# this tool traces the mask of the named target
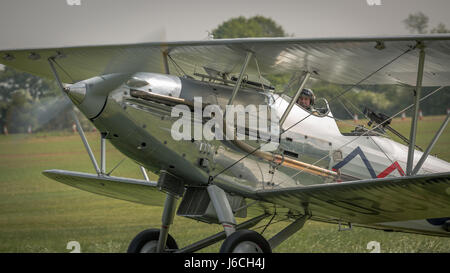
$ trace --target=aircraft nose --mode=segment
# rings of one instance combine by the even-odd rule
[[[73,102],[76,105],[80,105],[83,101],[86,95],[86,92],[87,88],[85,83],[77,83],[75,84],[69,85],[64,88],[65,91],[68,96]]]
[[[65,89],[66,93],[73,102],[87,118],[91,119],[97,117],[102,111],[109,93],[119,87],[130,75],[124,74],[109,74],[91,78],[68,86]]]

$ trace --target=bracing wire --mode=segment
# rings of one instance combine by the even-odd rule
[[[413,48],[409,48],[382,66],[365,77],[361,80],[354,84],[349,87],[341,93],[334,97],[329,100],[332,101],[339,98],[357,86],[361,85],[360,84],[368,79],[381,70],[395,61],[404,55],[415,49],[415,47]],[[284,134],[286,132],[297,125],[308,117],[312,115],[312,113],[310,113],[307,117],[289,127],[287,130],[283,131]]]
[[[63,70],[63,73],[69,77],[72,83],[76,83],[75,82],[69,73],[57,62],[56,62],[55,58],[50,58],[50,60],[58,66],[61,70],[62,72]]]
[[[187,74],[173,59],[168,53],[167,56],[171,61],[174,65],[177,70],[178,73],[183,74],[185,76],[187,76]],[[181,73],[180,72],[181,70]]]
[[[406,50],[383,65],[356,83],[352,85],[346,89],[341,93],[332,98],[331,101],[339,98],[344,95],[348,92],[368,79],[395,61],[416,48],[417,47],[411,47]],[[252,154],[254,153],[262,147],[261,145],[245,155],[235,162],[229,166],[225,168],[217,174],[213,176],[210,176],[210,183],[218,176]],[[307,116],[300,120],[281,132],[280,136],[282,135],[305,120],[313,114],[309,113]],[[326,156],[313,163],[312,165],[316,164],[328,156]],[[368,131],[363,134],[365,134],[379,127],[381,124]],[[292,178],[304,171],[301,171],[290,178]],[[279,185],[285,182],[281,182]]]
[[[339,147],[337,150],[341,149],[346,146],[355,141],[361,137],[366,135],[378,128],[402,113],[403,112],[409,109],[414,106],[414,104],[410,104],[410,105],[406,107],[392,116],[376,126],[360,135],[346,143]],[[435,93],[445,87],[446,86],[442,86],[436,89],[426,96],[420,99],[420,101],[421,101],[427,98]],[[314,165],[316,164],[322,160],[328,157],[330,155],[326,155],[313,163],[310,165]],[[289,178],[291,178],[291,179],[295,177],[309,168],[309,167],[298,172]],[[282,184],[287,181],[285,181],[280,183],[276,186],[278,186]]]

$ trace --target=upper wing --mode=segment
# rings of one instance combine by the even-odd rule
[[[259,191],[256,195],[265,201],[303,212],[306,207],[312,215],[341,220],[347,222],[362,224],[371,224],[375,223],[446,217],[450,215],[450,173],[445,173],[407,177],[362,180],[358,181],[318,185],[303,187]]]
[[[365,81],[364,84],[395,84],[399,83],[415,85],[418,65],[418,50],[414,49],[418,41],[423,41],[426,53],[423,86],[441,86],[450,84],[450,35],[413,35],[415,36],[383,37],[330,38],[301,39],[297,38],[254,38],[180,42],[134,44],[126,45],[88,46],[36,49],[0,50],[0,63],[41,76],[52,77],[47,58],[54,56],[61,56],[57,60],[62,72],[60,76],[64,82],[75,82],[98,75],[116,72],[164,72],[163,52],[167,51],[173,60],[188,74],[204,67],[227,73],[238,73],[248,50],[253,52],[258,64],[254,60],[250,63],[246,73],[252,75],[284,74],[306,70],[312,72],[312,77],[334,83],[347,84],[354,84],[395,59],[395,61]]]

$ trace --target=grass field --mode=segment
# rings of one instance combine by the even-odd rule
[[[46,169],[63,169],[87,172],[94,172],[79,136],[68,133],[54,133],[47,135],[41,133],[36,135],[0,135],[0,252],[70,252],[66,247],[69,241],[79,241],[82,252],[126,252],[129,243],[137,233],[147,228],[160,226],[162,208],[145,206],[104,197],[85,192],[60,184],[45,177],[40,173]],[[274,252],[368,252],[367,245],[370,241],[380,242],[380,252],[450,252],[450,238],[444,238],[402,233],[391,233],[355,227],[349,231],[339,231],[336,225],[313,222],[307,222],[304,228],[274,250]],[[222,230],[218,225],[209,225],[176,216],[170,232],[181,247]],[[419,122],[418,137],[418,145],[425,148],[444,119],[444,116],[425,118]],[[450,162],[450,130],[447,128],[431,153]],[[112,175],[141,178],[141,173],[136,164],[128,159]],[[111,169],[124,156],[107,143],[107,170]],[[392,126],[408,136],[410,121],[397,119],[392,122]],[[269,239],[288,223],[281,222],[270,226],[263,235]],[[99,133],[89,133],[88,138],[95,154],[99,154]],[[218,252],[221,242],[201,251],[204,252]],[[340,124],[341,130],[350,130],[353,121]],[[153,175],[150,179],[158,179]]]

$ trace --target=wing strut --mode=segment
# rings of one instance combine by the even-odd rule
[[[168,59],[168,52],[167,50],[162,53],[163,59],[163,63],[165,75],[166,74],[170,75],[170,73]]]
[[[273,249],[279,245],[303,227],[305,223],[311,216],[307,213],[289,225],[270,239],[268,241],[272,249]]]
[[[437,132],[424,153],[417,164],[412,172],[412,175],[416,175],[417,173],[420,169],[431,151],[435,144],[446,127],[448,123],[450,117],[450,113],[449,113],[446,118],[445,120]]]
[[[241,85],[242,79],[247,67],[250,60],[253,54],[253,53],[249,51],[246,56],[245,60],[240,72],[239,77],[234,87],[234,89],[230,98],[227,105],[232,105],[236,95]]]
[[[88,153],[94,167],[98,175],[102,174],[102,171],[100,170],[94,155],[86,138],[84,132],[80,123],[76,115],[74,110],[72,108],[72,114],[73,118],[75,121],[77,129],[85,147]],[[103,167],[103,163],[106,161],[102,160],[102,169]]]
[[[146,181],[150,182],[150,180],[147,173],[146,169],[145,169],[141,164],[140,169]]]
[[[423,42],[418,42],[416,47],[420,49],[419,58],[418,71],[417,76],[416,87],[414,91],[415,102],[414,105],[414,113],[411,124],[410,135],[410,140],[408,152],[407,162],[406,175],[409,176],[413,175],[413,166],[415,146],[417,128],[418,114],[419,113],[420,97],[422,87],[422,83],[424,67],[425,51]]]
[[[101,153],[100,151],[101,156],[100,160],[101,164],[101,169],[100,169],[102,174],[105,174],[106,172],[106,137],[107,133],[101,133],[101,137],[100,141],[101,145]]]
[[[74,110],[72,108],[72,115],[74,120],[76,124],[77,129],[85,147],[88,153],[94,167],[98,175],[103,174],[105,170],[104,165],[105,167],[104,153],[105,149],[104,148],[104,138],[102,135],[101,150],[102,158],[101,162],[102,170],[100,170],[94,155],[86,138],[84,134],[84,132],[76,115]],[[48,60],[52,71],[56,80],[64,95],[67,95],[64,87],[62,83],[54,66],[54,61],[55,63],[54,57],[49,57]]]

